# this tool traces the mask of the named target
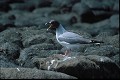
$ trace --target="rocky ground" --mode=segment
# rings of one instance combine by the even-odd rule
[[[0,78],[3,79],[86,79],[84,78],[96,79],[100,78],[101,79],[120,79],[120,66],[119,53],[120,55],[119,48],[119,0],[0,0]],[[48,26],[43,25],[52,19],[58,20],[68,30],[79,34],[86,38],[96,39],[105,42],[100,45],[82,44],[80,48],[72,50],[71,54],[69,59],[65,60],[61,54],[63,54],[65,50],[56,40],[54,32],[52,33],[47,33],[46,30]]]

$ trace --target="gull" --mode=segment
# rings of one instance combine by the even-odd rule
[[[49,25],[48,29],[47,30],[47,31],[52,30],[56,31],[56,38],[58,42],[59,43],[64,47],[68,48],[67,49],[65,52],[64,56],[67,56],[69,52],[71,47],[79,46],[81,44],[91,44],[91,43],[95,44],[93,43],[98,44],[103,43],[103,41],[100,41],[91,39],[83,38],[84,37],[77,34],[66,30],[62,25],[62,23],[61,25],[58,21],[54,20],[50,20],[49,22],[44,25]]]

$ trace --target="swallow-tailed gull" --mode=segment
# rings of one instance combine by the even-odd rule
[[[64,29],[64,28],[59,22],[55,20],[51,20],[51,21],[45,24],[45,25],[49,25],[48,30],[47,28],[47,32],[49,30],[55,30],[56,32],[56,38],[59,43],[63,46],[67,48],[67,49],[65,53],[66,56],[69,52],[69,49],[70,47],[77,46],[81,44],[89,44],[94,43],[98,44],[103,43],[103,41],[93,40],[91,39],[83,38],[83,36],[81,36],[75,33],[71,32],[68,31]]]

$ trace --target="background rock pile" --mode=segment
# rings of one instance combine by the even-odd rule
[[[102,79],[107,78],[112,78],[116,79],[120,78],[119,73],[120,75],[119,44],[119,0],[0,0],[0,78],[3,79],[32,79],[62,79],[93,78],[93,79],[100,78]],[[63,54],[65,50],[56,40],[54,32],[52,33],[47,33],[46,30],[48,26],[43,25],[52,19],[57,20],[68,30],[79,34],[86,38],[96,39],[98,40],[102,40],[104,43],[99,46],[95,45],[87,44],[81,45],[81,47],[72,51],[71,54],[72,59],[64,60],[60,54]]]

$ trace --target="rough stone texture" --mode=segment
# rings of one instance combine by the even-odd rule
[[[109,58],[107,57],[94,55],[82,56],[72,57],[65,60],[64,61],[64,56],[62,60],[62,55],[61,58],[59,54],[58,57],[52,57],[50,60],[50,57],[48,61],[44,62],[41,60],[42,61],[38,64],[42,67],[40,68],[46,69],[44,68],[47,66],[48,68],[47,69],[55,71],[61,72],[74,76],[78,78],[92,78],[90,79],[95,78],[93,79],[97,78],[95,79],[100,78],[102,79],[107,78],[107,79],[114,78],[119,78],[119,75],[120,67]],[[45,66],[45,62],[46,64],[46,66]]]
[[[19,65],[15,64],[16,63],[12,61],[7,59],[8,58],[2,55],[0,55],[0,68],[12,68],[21,67]],[[1,54],[1,53],[0,52],[0,54]]]
[[[10,29],[5,30],[0,33],[0,42],[1,44],[7,42],[17,43],[19,46],[21,43],[21,35],[18,29],[12,28]]]
[[[117,54],[111,57],[110,58],[114,61],[120,66],[119,54]]]
[[[77,79],[77,78],[67,75],[63,73],[49,71],[45,71],[36,69],[24,68],[1,68],[0,76],[1,74],[0,78],[3,79]]]
[[[20,49],[21,48],[17,45],[13,43],[9,43],[8,42],[4,43],[0,45],[0,51],[1,55],[3,55],[7,57],[9,59],[15,60],[15,59],[19,58],[20,52],[19,54]]]
[[[33,14],[40,14],[42,16],[48,17],[55,14],[59,14],[60,12],[58,9],[53,7],[54,8],[46,7],[44,8],[38,8],[33,11]]]
[[[22,66],[30,67],[32,66],[28,65],[29,63],[32,64],[28,61],[35,57],[44,58],[49,56],[53,54],[57,54],[61,53],[58,49],[57,51],[58,48],[52,44],[48,44],[44,43],[43,44],[39,44],[30,46],[31,47],[26,48],[20,52],[20,57],[19,55],[18,63],[24,65]]]
[[[84,3],[78,2],[80,3],[77,3],[73,6],[72,11],[76,13],[80,16],[86,12],[89,11],[89,7]]]
[[[102,46],[98,47],[100,46],[94,47],[88,47],[85,51],[85,55],[91,54],[96,55],[94,54],[102,56],[106,56],[110,57],[115,55],[119,53],[119,48],[114,47],[110,45],[106,45],[108,46]]]

